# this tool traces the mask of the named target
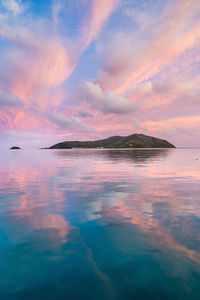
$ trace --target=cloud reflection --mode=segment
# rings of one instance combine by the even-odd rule
[[[200,272],[200,240],[199,227],[200,219],[199,188],[200,176],[198,172],[199,168],[199,161],[195,159],[199,150],[136,150],[75,150],[44,150],[38,151],[36,156],[23,152],[12,154],[12,158],[2,164],[0,171],[0,194],[7,200],[2,203],[5,214],[9,216],[9,227],[6,218],[2,219],[2,226],[6,234],[13,243],[26,242],[33,238],[31,249],[40,253],[51,251],[47,259],[57,261],[64,259],[69,263],[68,258],[75,260],[79,259],[80,264],[87,262],[89,268],[99,279],[103,284],[106,291],[111,290],[114,296],[116,287],[112,282],[109,271],[105,267],[105,259],[109,260],[110,268],[116,268],[119,262],[124,266],[127,262],[127,256],[131,260],[135,259],[136,251],[134,247],[139,247],[140,251],[160,264],[162,269],[168,276],[181,278],[185,281],[190,273],[190,269]],[[190,165],[185,163],[184,158],[190,159]],[[117,256],[110,257],[116,252]],[[187,266],[182,273],[183,266]]]

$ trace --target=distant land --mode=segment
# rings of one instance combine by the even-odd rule
[[[166,140],[161,139],[149,136],[142,134],[131,134],[133,135],[125,136],[114,136],[104,139],[93,141],[67,141],[56,144],[48,148],[49,149],[62,149],[83,148],[175,148],[175,146]]]
[[[17,146],[13,146],[9,149],[12,150],[20,150],[21,148]]]

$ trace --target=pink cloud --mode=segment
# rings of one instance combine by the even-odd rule
[[[82,41],[82,45],[83,49],[87,47],[98,35],[103,26],[106,22],[110,16],[117,7],[120,1],[121,0],[108,0],[110,1],[105,0],[101,0],[101,1],[97,0],[93,0],[90,13],[89,16],[89,22],[88,19],[88,15],[87,17],[84,21],[81,27]]]
[[[10,129],[16,130],[37,129],[41,127],[46,128],[51,119],[52,131],[56,128],[55,124],[65,123],[65,126],[60,126],[64,129],[75,126],[77,131],[81,128],[88,131],[90,127],[83,123],[76,117],[67,115],[66,120],[57,115],[56,111],[60,104],[66,96],[61,86],[70,76],[77,64],[82,51],[97,37],[102,27],[108,19],[114,9],[119,1],[113,0],[106,5],[106,1],[93,1],[89,16],[82,25],[83,38],[81,37],[69,43],[68,39],[60,36],[56,31],[50,36],[44,29],[52,24],[43,24],[46,20],[33,20],[23,15],[20,19],[15,17],[19,14],[23,13],[25,8],[20,1],[15,0],[11,1],[5,0],[3,4],[7,11],[14,15],[5,14],[0,16],[0,34],[3,39],[9,42],[12,47],[8,46],[2,54],[3,58],[0,67],[0,77],[1,81],[0,88],[5,90],[3,98],[1,91],[1,95],[0,103],[5,106],[15,106],[23,100],[25,108],[16,110],[6,108],[2,110],[1,119],[1,130]],[[53,20],[55,29],[58,25],[59,19],[59,13],[62,8],[60,5],[53,5]],[[47,117],[45,111],[52,111],[51,115],[57,117],[51,118]],[[13,96],[5,97],[5,94]],[[80,50],[80,43],[83,45]],[[15,27],[13,31],[13,23]],[[75,50],[79,48],[79,51]]]
[[[86,14],[80,16],[77,27],[81,30],[71,39],[59,33],[60,15],[66,14],[59,2],[55,2],[52,11],[52,21],[42,19],[34,19],[27,15],[27,8],[20,6],[21,1],[12,1],[4,0],[7,11],[4,15],[0,10],[0,34],[5,43],[2,49],[2,57],[0,61],[0,130],[12,130],[18,132],[27,130],[48,133],[63,137],[68,134],[80,137],[103,137],[115,134],[130,134],[134,132],[149,133],[156,136],[165,137],[172,134],[174,140],[181,141],[173,133],[181,135],[183,140],[192,131],[199,138],[196,115],[199,109],[199,74],[197,65],[200,59],[199,48],[200,35],[199,4],[197,0],[180,0],[173,2],[168,2],[160,14],[155,16],[152,10],[144,12],[134,8],[128,8],[123,3],[120,8],[120,20],[127,22],[128,26],[123,30],[123,26],[117,24],[102,33],[104,26],[119,5],[119,0],[86,1],[88,5]],[[83,84],[79,88],[79,82],[74,88],[74,93],[66,93],[65,84],[78,66],[79,60],[84,51],[95,40],[97,53],[91,53],[95,68],[100,64],[99,74],[94,76],[93,65],[87,67],[89,76],[84,73]],[[180,117],[187,118],[181,121]],[[72,79],[73,85],[75,75]]]
[[[138,62],[138,64],[134,70],[120,85],[116,87],[115,92],[121,93],[127,90],[131,86],[136,86],[156,75],[172,64],[174,68],[177,64],[185,68],[188,64],[188,59],[180,62],[178,59],[183,53],[192,49],[196,44],[200,36],[200,21],[196,18],[198,9],[198,4],[196,0],[192,0],[190,1],[178,1],[171,7],[169,7],[169,11],[164,14],[164,20],[160,27],[158,23],[158,28],[153,38],[148,45],[144,49],[140,49],[142,55]]]

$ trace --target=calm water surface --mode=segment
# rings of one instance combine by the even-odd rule
[[[39,150],[1,151],[0,157],[0,299],[143,299],[200,299],[200,149],[173,149],[169,150]]]

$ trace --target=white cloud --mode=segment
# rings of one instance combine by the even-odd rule
[[[99,85],[92,82],[87,81],[79,87],[79,94],[82,99],[88,102],[90,106],[94,109],[99,110],[106,114],[108,113],[121,114],[126,114],[134,112],[137,108],[137,105],[124,97],[115,93],[111,91],[106,92],[104,93]]]
[[[52,5],[52,15],[54,23],[55,30],[57,28],[59,21],[59,15],[63,7],[63,4],[59,1],[54,1]]]
[[[92,132],[95,130],[89,126],[85,124],[77,117],[71,116],[73,117],[67,117],[60,113],[47,113],[47,117],[50,121],[54,123],[62,129],[68,129],[81,132]]]
[[[15,16],[16,16],[24,12],[25,7],[20,0],[2,0],[2,5]]]

